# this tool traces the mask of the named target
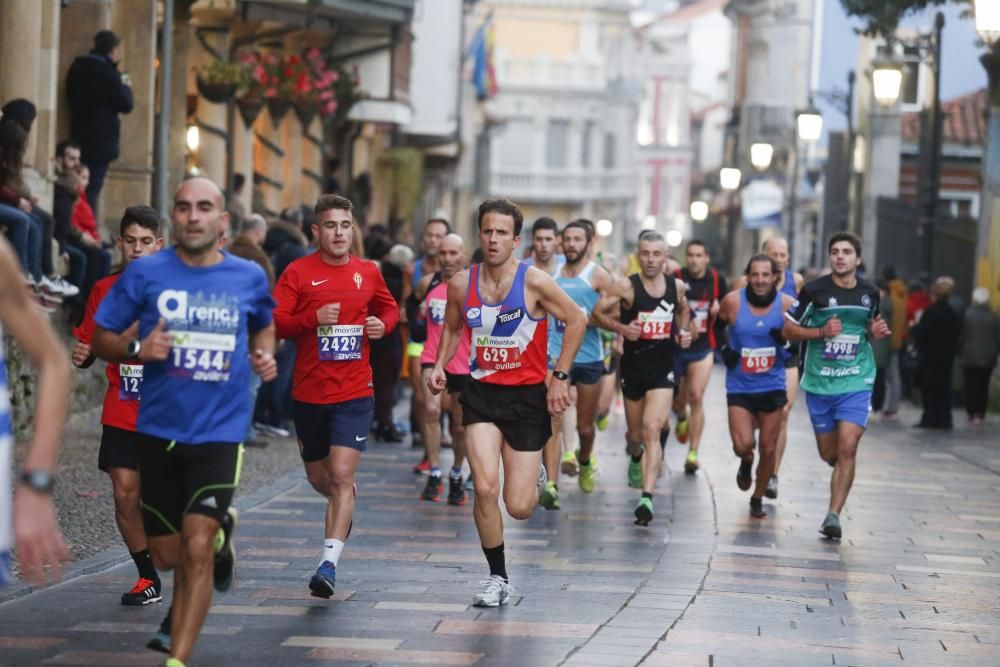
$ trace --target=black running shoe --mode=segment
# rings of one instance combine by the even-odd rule
[[[421,494],[421,499],[430,501],[437,502],[443,489],[442,478],[440,475],[429,475],[428,478],[427,483]]]
[[[166,616],[161,623],[157,632],[151,640],[147,642],[146,647],[153,650],[169,654],[171,650],[171,633],[172,611],[171,605]]]
[[[736,479],[739,489],[744,491],[749,489],[752,483],[752,473],[753,459],[748,460],[741,460]]]
[[[219,592],[226,592],[231,588],[234,578],[236,563],[236,554],[233,539],[233,535],[238,518],[238,511],[231,506],[227,509],[227,513],[223,520],[221,526],[224,538],[222,544],[217,547],[214,558],[214,589]]]
[[[449,485],[448,504],[458,506],[464,505],[466,502],[466,496],[464,482],[462,476],[449,476]]]
[[[122,594],[121,599],[121,604],[127,606],[140,606],[161,601],[161,582],[140,577],[130,591]]]
[[[757,519],[762,519],[766,517],[767,513],[763,508],[762,498],[757,498],[751,497],[749,502],[750,508],[750,516]]]
[[[842,532],[838,514],[831,512],[829,512],[821,525],[820,532],[830,539],[841,539],[842,535]]]

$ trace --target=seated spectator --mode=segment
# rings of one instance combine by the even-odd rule
[[[54,187],[53,208],[54,236],[62,251],[68,258],[70,269],[68,279],[71,284],[79,288],[85,284],[87,260],[87,254],[79,248],[83,243],[82,232],[72,224],[73,211],[77,201],[79,187],[76,169],[70,170],[57,169],[58,177]],[[78,296],[71,300],[71,305],[81,316],[85,304]]]
[[[85,165],[81,164],[76,171],[77,179],[77,198],[73,210],[71,221],[74,227],[84,235],[88,236],[99,246],[102,242],[94,213],[86,194],[90,179],[90,169]]]
[[[84,279],[81,288],[81,300],[86,303],[90,290],[96,282],[108,274],[111,263],[111,256],[108,250],[104,249],[92,208],[87,199],[86,193],[89,182],[89,170],[84,164],[77,171],[77,198],[72,210],[71,223],[81,234],[77,241],[70,240],[68,245],[83,252],[86,256],[86,266]]]

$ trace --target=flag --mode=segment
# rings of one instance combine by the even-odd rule
[[[482,101],[490,98],[496,95],[498,91],[493,55],[493,43],[492,14],[489,14],[476,32],[470,45],[469,54],[473,60],[472,71],[472,82],[476,89],[478,99]]]

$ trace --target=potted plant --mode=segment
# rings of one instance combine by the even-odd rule
[[[198,68],[196,76],[196,84],[200,95],[210,102],[218,104],[226,103],[233,98],[238,88],[244,85],[248,74],[246,66],[242,63],[219,60],[214,60],[207,65]]]

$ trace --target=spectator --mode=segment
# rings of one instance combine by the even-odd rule
[[[951,401],[952,397],[952,373],[958,345],[961,323],[958,313],[948,303],[954,287],[954,281],[949,277],[940,277],[934,282],[931,292],[932,301],[911,330],[918,351],[920,368],[923,414],[917,426],[921,428],[952,429]]]
[[[340,166],[340,160],[337,158],[330,158],[327,162],[327,176],[325,184],[325,194],[342,194],[340,184],[336,176],[336,173]]]
[[[245,176],[241,173],[234,173],[230,190],[226,194],[226,209],[230,215],[230,225],[233,230],[239,230],[243,221],[247,214],[241,199],[243,188],[245,185]]]
[[[966,311],[960,342],[960,361],[964,369],[966,404],[966,410],[971,424],[979,424],[983,422],[987,407],[990,379],[1000,353],[1000,317],[989,308],[989,290],[983,286],[973,290],[971,307]]]
[[[891,342],[889,338],[871,338],[871,343],[876,369],[876,373],[871,401],[873,413],[883,413],[886,402],[888,385],[888,371],[891,361]],[[883,278],[877,282],[880,292],[879,314],[888,324],[893,321],[893,308],[888,291],[888,285]],[[896,410],[886,410],[882,417],[891,419]]]
[[[22,162],[27,143],[27,133],[18,123],[8,120],[6,113],[0,124],[0,224],[6,228],[10,241],[18,256],[28,283],[34,288],[41,279],[41,227],[30,215],[31,203],[24,195],[21,177]]]
[[[263,246],[270,258],[277,278],[291,262],[308,254],[309,242],[301,227],[302,221],[301,215],[297,209],[287,209],[300,214],[298,218],[292,221],[281,219],[272,222],[268,229]]]
[[[81,145],[83,161],[93,170],[87,190],[88,201],[97,205],[109,165],[120,156],[120,114],[129,114],[133,108],[133,97],[127,74],[117,71],[120,60],[120,39],[112,31],[102,30],[95,35],[93,48],[89,54],[77,57],[67,73],[67,96],[71,114],[71,136]]]
[[[9,151],[12,155],[16,154],[16,173],[10,173],[7,177],[18,197],[17,206],[31,217],[34,239],[29,238],[28,248],[39,247],[39,260],[41,279],[33,274],[33,280],[37,283],[35,291],[38,299],[56,303],[61,302],[63,296],[72,297],[80,291],[56,274],[53,261],[53,245],[54,221],[50,213],[39,207],[37,198],[30,191],[23,179],[23,159],[27,146],[27,142],[36,113],[34,104],[25,99],[16,99],[4,105],[1,123],[5,125]],[[23,137],[17,130],[23,130]]]
[[[79,248],[83,244],[82,233],[72,223],[73,212],[78,196],[78,177],[75,170],[58,171],[58,177],[54,187],[53,211],[54,225],[54,236],[68,259],[70,270],[68,278],[70,283],[79,288],[85,284],[86,278],[87,254]],[[82,316],[85,303],[76,298],[71,305],[77,310],[74,316]]]
[[[90,171],[86,165],[81,165],[77,172],[77,198],[72,211],[71,224],[81,233],[78,241],[69,240],[69,245],[86,254],[86,265],[84,282],[81,286],[81,300],[86,303],[90,290],[96,282],[108,274],[111,263],[110,253],[102,247],[102,242],[94,215],[86,194],[88,187]]]
[[[891,319],[885,320],[889,323],[892,333],[889,342],[889,359],[886,371],[887,404],[883,413],[883,419],[892,419],[897,416],[899,402],[903,394],[903,388],[901,370],[902,359],[901,354],[904,350],[904,346],[908,328],[907,323],[907,292],[905,283],[897,277],[896,272],[893,266],[885,266],[882,272],[882,277],[887,286],[888,298],[891,302]]]
[[[375,406],[373,430],[378,441],[398,443],[403,441],[404,435],[396,428],[392,410],[396,401],[396,388],[403,365],[403,340],[399,332],[393,333],[371,343],[370,364],[372,368]],[[392,243],[387,236],[377,233],[369,236],[365,243],[368,257],[379,264],[381,273],[388,289],[398,304],[402,302],[405,269],[413,259],[413,251],[405,245]]]

